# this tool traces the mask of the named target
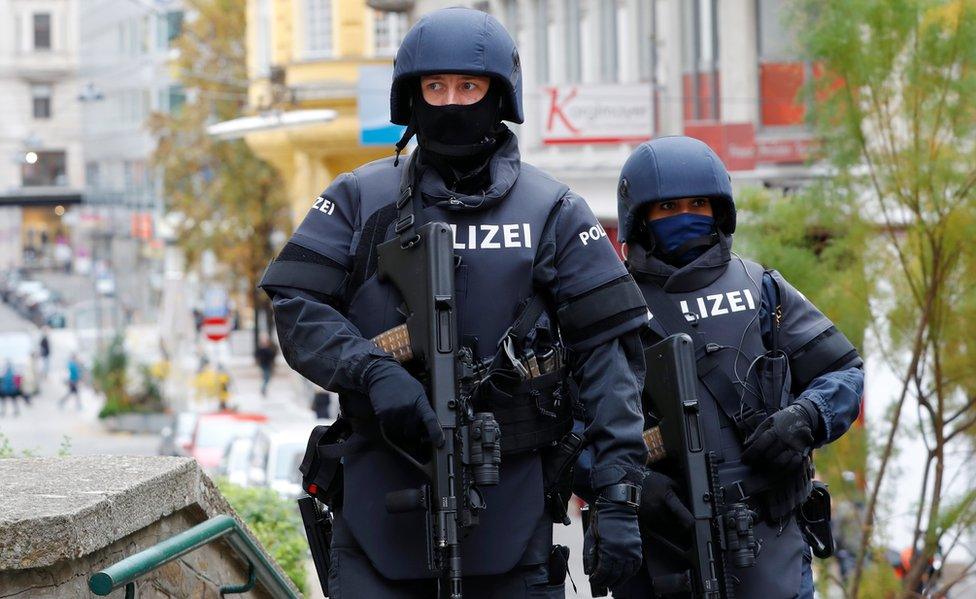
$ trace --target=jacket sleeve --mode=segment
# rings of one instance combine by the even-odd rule
[[[821,422],[818,446],[834,441],[845,433],[859,414],[864,380],[863,363],[855,348],[840,330],[801,293],[791,285],[776,271],[770,272],[779,290],[781,306],[780,336],[781,348],[789,358],[794,392],[798,399],[807,399],[815,405],[819,413]],[[772,320],[766,309],[762,319],[764,338],[768,341]]]
[[[821,417],[821,436],[817,440],[819,446],[835,441],[847,431],[856,419],[860,411],[864,379],[864,373],[862,367],[853,367],[842,370],[828,372],[816,377],[798,397],[808,399],[817,407]]]
[[[274,288],[272,304],[282,353],[289,366],[314,383],[330,391],[351,391],[366,393],[365,372],[375,359],[391,359],[370,340],[364,338],[358,329],[337,309],[308,292],[293,288]]]
[[[637,330],[647,321],[647,309],[639,290],[620,260],[602,228],[583,199],[569,191],[554,209],[538,250],[535,277],[536,286],[547,290],[554,303],[561,334],[570,352],[569,360],[583,410],[584,433],[592,459],[590,482],[594,490],[626,480],[638,485],[642,477],[645,452],[642,436],[643,420],[640,408],[640,395],[644,374],[643,354]]]
[[[590,469],[589,482],[593,491],[623,481],[639,484],[642,479],[646,452],[642,436],[643,422],[640,406],[640,394],[644,378],[644,364],[641,344],[637,331],[628,332],[589,351],[576,354],[571,362],[573,373],[579,387],[579,399],[582,405],[584,417],[584,436],[587,440]]]
[[[281,350],[288,364],[307,379],[330,391],[365,391],[364,374],[372,361],[389,357],[355,327],[341,311],[341,282],[346,279],[352,264],[352,249],[359,225],[358,221],[359,191],[355,175],[348,173],[338,176],[329,188],[314,200],[307,215],[279,256],[269,267],[260,285],[271,298]]]

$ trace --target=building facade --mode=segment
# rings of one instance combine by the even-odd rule
[[[376,12],[362,0],[248,0],[248,35],[249,105],[256,115],[310,109],[335,110],[335,117],[327,122],[272,128],[246,134],[245,140],[255,153],[273,165],[283,177],[297,223],[305,214],[315,198],[335,176],[369,161],[392,154],[392,143],[373,145],[364,142],[360,121],[361,73],[383,72],[392,66],[392,58],[407,27],[407,14]]]
[[[162,267],[163,242],[158,236],[164,208],[160,175],[151,167],[151,157],[157,142],[146,125],[151,113],[178,110],[184,99],[183,89],[176,81],[171,66],[176,50],[173,43],[181,34],[184,11],[180,0],[157,0],[153,2],[133,2],[129,0],[81,0],[79,64],[78,75],[84,157],[84,201],[73,218],[76,266],[104,271],[95,274],[112,277],[119,297],[125,298],[127,309],[146,313],[152,308],[160,280],[158,275]]]
[[[66,234],[65,217],[81,200],[84,177],[77,79],[79,38],[78,23],[79,0],[0,0],[0,74],[0,250],[0,268],[46,263],[54,259],[54,249]]]
[[[795,186],[816,173],[806,165],[810,141],[800,89],[814,73],[810,65],[799,61],[787,26],[785,0],[417,0],[412,12],[412,19],[437,8],[461,4],[489,12],[503,22],[519,44],[523,70],[526,124],[517,128],[524,158],[564,181],[586,198],[612,236],[616,220],[616,187],[619,171],[632,148],[641,141],[660,135],[687,134],[708,142],[730,167],[735,185]]]

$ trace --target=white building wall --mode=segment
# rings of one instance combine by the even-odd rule
[[[78,59],[78,0],[0,0],[0,73],[0,195],[17,194],[22,184],[22,162],[28,150],[64,150],[66,154],[66,187],[80,189],[83,181],[83,161],[77,104],[74,100]],[[52,88],[50,119],[34,119],[32,111],[31,83],[49,84]],[[33,17],[34,13],[47,13],[51,15],[50,49],[34,50]]]

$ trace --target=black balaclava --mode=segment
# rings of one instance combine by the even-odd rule
[[[412,119],[398,147],[398,151],[415,131],[424,161],[435,168],[450,187],[460,192],[471,193],[480,192],[491,183],[486,167],[499,142],[507,138],[508,130],[500,121],[501,99],[497,86],[492,83],[482,99],[472,104],[435,106],[428,103],[424,98],[418,82],[412,96]]]

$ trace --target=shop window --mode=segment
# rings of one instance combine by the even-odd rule
[[[47,119],[51,118],[51,103],[52,89],[50,84],[31,84],[32,108],[32,114],[34,119]]]
[[[31,151],[26,154],[22,167],[22,183],[24,187],[43,186],[63,186],[67,184],[66,173],[66,155],[64,151]]]
[[[795,44],[796,36],[785,26],[788,8],[781,1],[769,0],[759,0],[757,10],[759,37],[759,76],[760,120],[762,127],[788,127],[801,126],[805,123],[806,107],[799,93],[814,74],[810,64],[801,60]]]
[[[682,30],[684,42],[682,48],[684,117],[686,120],[719,120],[719,82],[717,8],[717,0],[689,0],[681,4]]]
[[[35,13],[33,16],[33,38],[35,50],[51,50],[51,17],[50,13]]]

